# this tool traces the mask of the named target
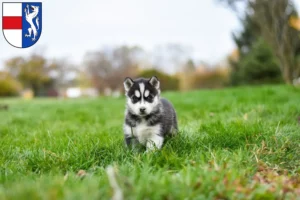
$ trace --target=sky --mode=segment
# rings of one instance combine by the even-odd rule
[[[48,58],[66,58],[71,62],[78,64],[82,61],[84,54],[88,51],[100,49],[106,46],[125,45],[137,45],[151,52],[159,45],[164,45],[172,43],[187,46],[192,49],[192,58],[210,63],[215,63],[225,58],[235,47],[234,43],[231,36],[232,31],[239,29],[240,25],[239,21],[233,13],[222,5],[217,4],[215,0],[111,0],[87,0],[83,1],[65,0],[43,0],[43,28],[41,37],[35,46],[25,49],[18,49],[11,46],[7,43],[2,35],[0,35],[0,69],[4,61],[9,58],[15,56],[22,55],[26,56],[33,52],[43,52]],[[0,21],[0,27],[2,27],[2,20]]]

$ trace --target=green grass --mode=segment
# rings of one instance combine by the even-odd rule
[[[114,192],[110,185],[105,169],[109,164],[116,167],[117,179],[125,199],[289,199],[300,198],[300,182],[300,125],[298,121],[300,114],[300,90],[289,86],[265,86],[263,87],[247,87],[209,91],[196,91],[184,93],[164,93],[163,96],[168,98],[174,105],[178,115],[180,134],[167,142],[161,151],[146,153],[127,150],[124,146],[122,129],[125,99],[100,98],[96,99],[63,100],[47,99],[23,100],[17,99],[1,99],[0,103],[9,103],[9,111],[0,110],[0,199],[110,199]],[[86,170],[86,176],[82,179],[76,174],[80,170]]]

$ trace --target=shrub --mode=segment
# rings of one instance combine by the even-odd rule
[[[233,85],[244,84],[257,84],[274,83],[278,83],[282,81],[281,73],[278,62],[276,58],[272,52],[271,48],[261,39],[256,42],[250,52],[239,60],[237,63],[233,63],[231,74],[231,82]]]
[[[6,72],[0,72],[0,96],[13,96],[17,95],[21,88],[21,84],[16,80],[8,73]]]
[[[149,78],[153,76],[156,76],[159,80],[161,84],[161,88],[163,91],[178,90],[179,90],[179,79],[175,77],[164,73],[160,71],[153,69],[149,69],[151,70],[145,70],[138,74],[138,77],[142,77]]]
[[[212,69],[209,69],[204,72],[200,73],[196,73],[191,77],[192,83],[192,85],[194,89],[203,88],[221,88],[225,86],[227,84],[228,80],[228,72],[227,68],[216,68]]]

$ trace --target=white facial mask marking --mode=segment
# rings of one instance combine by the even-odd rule
[[[135,96],[139,98],[140,98],[141,95],[139,91],[137,90],[135,90]]]
[[[144,83],[140,83],[139,86],[140,86],[140,90],[141,94],[144,94],[145,87]],[[144,103],[144,100],[142,95],[142,98],[141,103]]]
[[[144,96],[147,97],[148,97],[150,93],[149,90],[146,90]]]

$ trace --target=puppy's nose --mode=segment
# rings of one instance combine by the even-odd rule
[[[140,110],[141,113],[144,113],[146,109],[145,107],[141,107]]]

